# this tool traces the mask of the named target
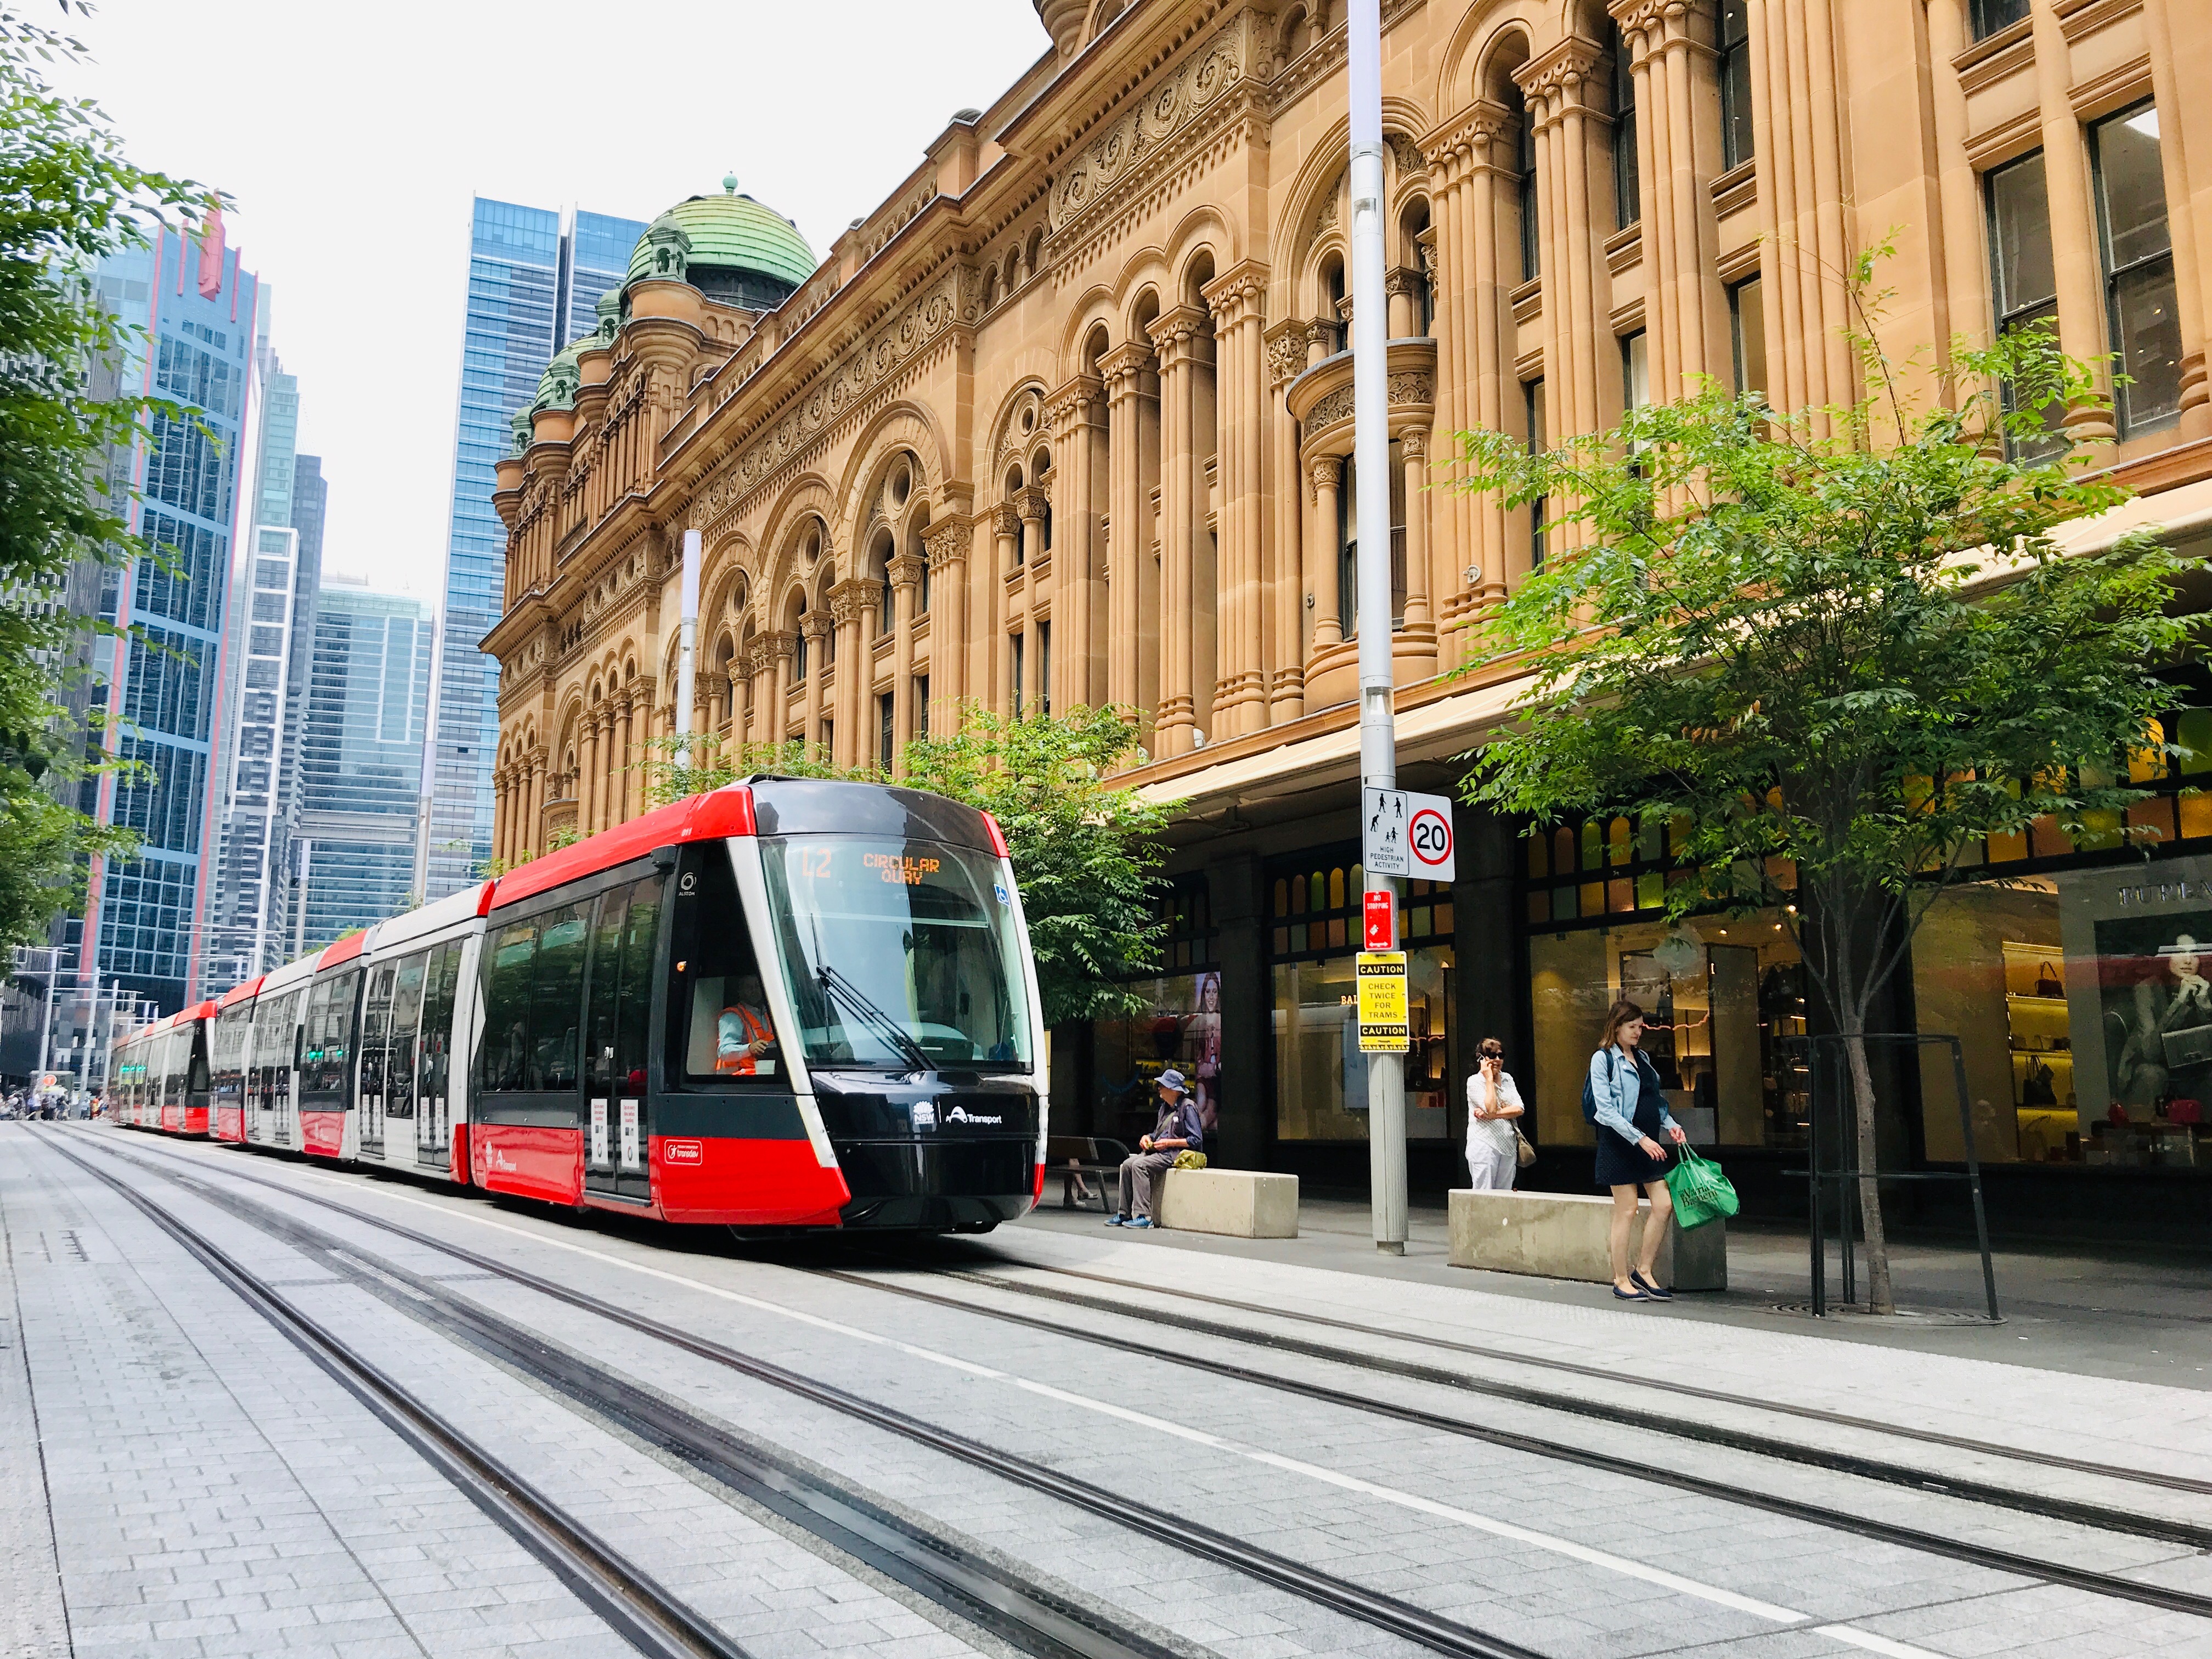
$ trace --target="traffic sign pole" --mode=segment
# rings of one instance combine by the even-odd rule
[[[1354,404],[1354,465],[1357,489],[1357,607],[1363,792],[1395,787],[1390,502],[1387,392],[1388,303],[1384,289],[1380,0],[1351,0],[1346,17]],[[1403,1055],[1382,1052],[1367,1056],[1372,1227],[1377,1250],[1402,1255],[1408,1232]],[[1370,869],[1364,878],[1370,902],[1379,893],[1396,906],[1397,881]]]

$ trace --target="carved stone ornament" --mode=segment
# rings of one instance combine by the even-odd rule
[[[1426,372],[1405,371],[1389,374],[1388,380],[1389,404],[1394,408],[1426,408],[1433,403],[1433,377]],[[1316,431],[1351,417],[1353,412],[1354,386],[1349,382],[1318,399],[1304,422],[1308,432]]]
[[[1279,386],[1304,371],[1308,362],[1306,324],[1296,319],[1276,324],[1265,336],[1270,387]]]
[[[1000,503],[991,509],[991,520],[994,535],[1018,540],[1020,533],[1020,516],[1016,507],[1012,503]]]
[[[842,355],[824,385],[817,385],[766,430],[722,464],[693,498],[684,521],[691,527],[702,528],[732,509],[770,476],[799,455],[830,422],[884,388],[915,359],[963,322],[960,291],[966,270],[957,268],[944,271],[906,307]]]
[[[1246,76],[1255,50],[1256,32],[1249,14],[1239,15],[1203,42],[1146,95],[1066,161],[1052,184],[1051,222],[1057,234],[1106,198],[1158,147],[1196,121]]]
[[[969,550],[970,525],[966,519],[957,518],[934,522],[924,534],[923,540],[932,569],[941,569],[955,561],[964,559]]]
[[[886,562],[886,574],[893,588],[916,586],[921,580],[927,567],[925,559],[912,554],[902,554]]]
[[[840,625],[854,623],[880,603],[884,589],[882,583],[872,580],[854,578],[838,584],[828,595],[832,616]]]

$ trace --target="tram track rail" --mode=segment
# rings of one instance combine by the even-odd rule
[[[2212,1596],[2055,1561],[1867,1516],[1845,1514],[1799,1499],[1753,1491],[1548,1438],[1498,1429],[1312,1382],[1121,1337],[1113,1337],[836,1269],[799,1269],[805,1273],[1031,1328],[1063,1338],[1085,1340],[1358,1412],[1396,1419],[1429,1431],[1480,1440],[1540,1457],[1570,1462],[1635,1480],[1663,1485],[1740,1508],[1748,1508],[1869,1540],[1960,1562],[2029,1581],[2063,1585],[2112,1598],[2212,1620]],[[726,1364],[811,1399],[951,1451],[951,1455],[989,1468],[1008,1468],[1008,1478],[1049,1492],[1063,1482],[1085,1490],[1071,1501],[1186,1547],[1197,1534],[1208,1547],[1193,1551],[1233,1565],[1212,1550],[1223,1542],[1237,1553],[1251,1552],[1251,1547],[1193,1523],[944,1431],[896,1411],[734,1352],[459,1245],[346,1205],[243,1171],[222,1170],[225,1176],[264,1187],[441,1253],[699,1355]],[[1527,1653],[1465,1626],[1453,1628],[1498,1645],[1480,1651]],[[2149,1536],[2138,1528],[2102,1526],[2067,1516],[2094,1529]],[[197,1160],[164,1152],[163,1160],[203,1168]],[[1281,1562],[1299,1576],[1313,1573],[1297,1563]],[[1412,1638],[1444,1652],[1454,1650],[1415,1635]],[[2148,1524],[2158,1519],[2130,1513],[2124,1518]],[[1426,1620],[1433,1617],[1402,1603],[1395,1604]],[[1340,1359],[1342,1351],[1329,1349],[1319,1357]],[[1102,1304],[1102,1312],[1126,1312],[1116,1304]],[[1650,1426],[1665,1430],[1668,1419],[1654,1419]],[[1294,1583],[1256,1571],[1287,1589]],[[976,1276],[994,1285],[1003,1281],[988,1274]],[[1437,1380],[1451,1380],[1458,1374],[1439,1371]],[[1930,1496],[1956,1497],[1951,1491],[1936,1491]],[[1324,1595],[1298,1591],[1327,1604]],[[1364,1597],[1373,1594],[1346,1585]],[[1238,1334],[1232,1326],[1221,1334]]]
[[[1081,1654],[1087,1659],[1179,1659],[1173,1650],[1102,1622],[1095,1613],[938,1535],[907,1524],[779,1460],[759,1460],[757,1474],[743,1465],[758,1453],[714,1425],[637,1388],[457,1295],[439,1282],[381,1261],[373,1267],[483,1338],[507,1363],[637,1432],[730,1483],[808,1530],[889,1572],[902,1582],[1036,1654]],[[226,1169],[213,1173],[270,1189],[391,1235],[1061,1501],[1453,1659],[1545,1659],[1537,1651],[1239,1540],[1229,1534],[967,1437],[829,1383],[814,1380],[452,1242],[265,1177]],[[360,1246],[200,1178],[186,1180],[155,1167],[139,1149],[101,1148],[111,1156],[172,1181],[254,1225],[358,1261]],[[147,1209],[161,1206],[64,1147],[60,1153]],[[148,1148],[160,1162],[210,1173],[200,1160]]]
[[[309,1315],[301,1310],[210,1238],[131,1186],[58,1146],[59,1153],[117,1193],[287,1340],[540,1562],[635,1651],[652,1659],[751,1659],[746,1651],[518,1473]]]
[[[1714,1424],[1695,1422],[1565,1393],[1370,1354],[1265,1330],[1039,1285],[994,1272],[946,1270],[944,1276],[1028,1297],[1416,1380],[1783,1459],[2013,1507],[2016,1498],[2063,1506],[2057,1511],[2029,1511],[2118,1531],[2137,1531],[2130,1521],[2172,1525],[2180,1530],[2141,1534],[2212,1549],[2212,1529],[2102,1505],[2064,1513],[2069,1500],[1972,1482]],[[1998,1462],[2047,1468],[2129,1485],[2212,1498],[2212,1481],[2162,1471],[2106,1463],[1788,1402],[1763,1400],[1685,1382],[1184,1290],[1152,1285],[1072,1268],[1023,1261],[1019,1268],[1298,1324],[1648,1392],[1660,1393],[1981,1455]]]

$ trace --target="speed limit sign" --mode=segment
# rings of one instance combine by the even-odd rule
[[[1455,878],[1455,866],[1450,799],[1393,790],[1364,790],[1363,850],[1366,871],[1375,874],[1449,882]]]

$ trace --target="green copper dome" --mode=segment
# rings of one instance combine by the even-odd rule
[[[775,305],[813,273],[818,262],[791,222],[749,196],[736,192],[734,175],[725,179],[723,194],[693,196],[661,215],[684,233],[684,277],[709,295],[747,305]],[[634,248],[626,285],[662,273],[651,231]]]
[[[553,356],[543,374],[532,405],[532,410],[573,408],[580,376],[576,343],[573,343]]]

